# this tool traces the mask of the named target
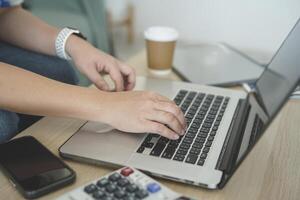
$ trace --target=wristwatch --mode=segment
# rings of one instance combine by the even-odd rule
[[[87,39],[82,35],[78,29],[73,28],[69,27],[65,27],[59,32],[57,37],[55,41],[55,45],[56,55],[62,59],[71,60],[71,58],[67,53],[65,50],[65,46],[68,38],[73,34],[85,40]]]

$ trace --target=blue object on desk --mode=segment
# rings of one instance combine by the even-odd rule
[[[158,192],[161,188],[157,183],[151,183],[147,185],[147,190],[152,193],[154,193]]]

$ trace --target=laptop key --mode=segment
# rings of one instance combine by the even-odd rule
[[[203,132],[199,132],[201,133],[197,136],[204,138],[206,138],[208,135],[208,133]]]
[[[184,143],[182,143],[179,147],[179,149],[189,149],[190,148],[190,144]]]
[[[150,155],[155,156],[160,156],[162,152],[166,145],[166,143],[161,142],[157,142],[156,144],[150,153]]]
[[[193,147],[192,147],[189,153],[191,154],[198,155],[200,154],[201,150],[201,149]]]
[[[214,136],[211,136],[211,135],[206,139],[209,141],[213,141],[214,140]]]
[[[197,133],[198,131],[198,129],[196,128],[191,127],[190,129],[189,127],[188,133]]]
[[[198,158],[198,156],[194,154],[189,154],[186,159],[185,161],[186,163],[195,164]]]
[[[204,144],[206,145],[204,146],[211,147],[212,143],[212,141],[208,141]]]
[[[144,153],[142,152],[146,149],[145,148],[144,146],[140,146],[137,151],[137,153]]]
[[[173,159],[174,160],[179,161],[183,161],[185,157],[185,156],[180,154],[176,154]]]
[[[219,120],[218,122],[217,120],[214,124],[215,126],[219,126],[220,124]]]
[[[154,145],[154,143],[147,142],[146,144],[145,142],[141,145],[146,148],[150,148],[151,149]]]
[[[197,165],[202,166],[204,165],[205,160],[200,158],[197,164]]]
[[[169,139],[164,137],[160,137],[158,141],[160,143],[168,143],[170,140]]]
[[[203,127],[200,129],[200,132],[209,133],[209,130],[211,129]]]
[[[163,153],[162,156],[164,158],[171,159],[176,150],[176,148],[172,147],[167,147]]]
[[[188,133],[184,136],[187,138],[193,138],[197,135],[194,133]]]
[[[216,121],[221,121],[222,120],[222,116],[217,115],[219,116],[217,117]]]
[[[201,138],[199,134],[195,140],[195,143],[193,144],[200,143],[198,144],[203,144],[205,142],[206,138],[202,137]]]
[[[172,147],[176,148],[179,144],[180,143],[180,139],[176,140],[172,140],[168,145],[168,147]]]
[[[207,128],[211,128],[212,124],[210,123],[204,123],[202,127]]]
[[[203,149],[203,153],[208,153],[210,149],[210,147],[204,147]]]
[[[206,159],[207,155],[207,153],[202,153],[200,156],[201,159]]]
[[[195,142],[192,147],[195,148],[202,149],[203,146],[204,140],[203,143],[197,143]]]
[[[210,134],[211,136],[215,136],[216,135],[216,131],[211,131]]]
[[[191,138],[186,138],[186,136],[183,140],[184,144],[185,143],[191,144],[193,141],[193,139]]]
[[[215,131],[219,130],[218,129],[218,126],[213,126],[212,130]]]
[[[188,151],[189,150],[183,149],[178,149],[177,152],[177,154],[186,155]]]

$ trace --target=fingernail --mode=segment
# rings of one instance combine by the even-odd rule
[[[172,138],[176,140],[179,139],[179,135],[176,134],[176,135],[171,136],[174,137]]]
[[[181,135],[184,135],[185,134],[185,130],[184,129],[181,133]]]

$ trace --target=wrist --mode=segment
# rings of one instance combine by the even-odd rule
[[[84,53],[84,48],[85,50],[88,46],[92,46],[89,43],[75,35],[71,35],[66,42],[65,50],[68,55],[74,60],[78,59],[82,54],[83,51]]]
[[[79,118],[82,118],[86,120],[103,122],[104,123],[109,123],[109,110],[110,94],[107,92],[99,91],[98,89],[94,88],[88,88],[84,94],[82,93],[80,102],[81,102],[80,110],[78,114]]]

